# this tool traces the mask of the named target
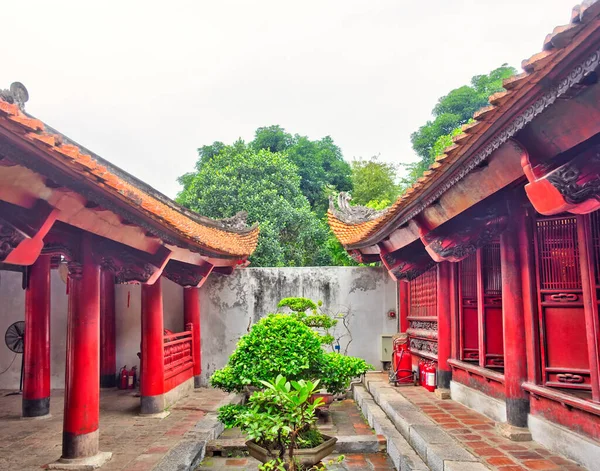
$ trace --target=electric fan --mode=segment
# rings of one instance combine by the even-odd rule
[[[25,321],[17,321],[9,326],[5,334],[5,343],[10,350],[16,354],[23,354],[24,349]],[[19,392],[10,393],[7,395],[18,394],[22,393],[23,379],[23,357],[22,355],[20,382]]]

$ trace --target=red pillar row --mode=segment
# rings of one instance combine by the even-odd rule
[[[500,245],[502,288],[503,299],[502,304],[504,340],[504,356],[505,366],[504,370],[507,417],[508,424],[518,427],[527,427],[527,419],[529,411],[529,398],[520,385],[527,379],[527,365],[526,336],[522,268],[519,245],[519,241],[523,239],[526,232],[526,217],[524,208],[519,206],[512,215],[512,221],[508,228],[501,234]]]
[[[163,412],[164,408],[164,338],[163,315],[163,305],[161,283],[161,277],[152,285],[142,285],[142,317],[141,322],[142,328],[141,369],[140,380],[141,414],[154,414]]]
[[[84,241],[82,249],[84,259],[82,265],[70,262],[69,271],[69,299],[67,337],[64,413],[62,459],[76,459],[90,457],[98,453],[99,443],[99,364],[100,298],[100,269],[91,256],[91,247]]]
[[[451,281],[451,267],[450,262],[442,262],[438,264],[437,297],[438,329],[438,360],[437,383],[438,388],[443,389],[449,389],[452,375],[451,369],[448,363],[450,357],[451,347],[451,326],[452,322],[451,315],[451,299],[450,294],[453,288]]]
[[[50,256],[43,255],[30,267],[25,302],[25,338],[23,365],[24,369],[23,378],[22,417],[41,417],[49,415],[50,399],[50,262]]]
[[[201,362],[201,335],[200,312],[200,305],[199,288],[186,288],[184,291],[184,324],[192,324],[193,328],[193,337],[194,343],[193,348],[194,366],[193,371],[195,388],[200,388]]]
[[[100,387],[105,388],[111,388],[116,386],[116,323],[115,300],[115,282],[113,273],[106,270],[102,270],[100,280],[100,383]]]

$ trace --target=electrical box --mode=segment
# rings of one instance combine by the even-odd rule
[[[393,349],[393,333],[388,335],[381,335],[381,344],[380,357],[380,361],[385,362],[391,362]]]

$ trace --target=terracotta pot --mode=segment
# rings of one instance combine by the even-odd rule
[[[318,398],[322,398],[323,400],[323,406],[327,406],[331,404],[334,400],[334,395],[329,393],[316,393],[311,395],[310,402],[312,403]]]
[[[315,465],[334,451],[337,438],[335,437],[330,437],[326,435],[322,435],[324,442],[316,447],[307,449],[298,449],[294,450],[294,456],[303,467],[309,468]],[[250,455],[262,463],[265,463],[272,459],[268,451],[254,442],[252,439],[246,442]]]

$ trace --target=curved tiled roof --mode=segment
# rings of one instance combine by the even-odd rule
[[[182,241],[192,246],[233,257],[246,258],[256,249],[259,231],[258,226],[246,227],[229,220],[218,221],[198,215],[184,208],[137,179],[62,136],[41,121],[30,116],[23,112],[17,104],[4,101],[0,95],[0,127],[43,151],[46,155],[69,168],[88,181],[90,185],[101,188],[119,199],[134,210],[138,210],[161,226],[177,234]]]
[[[479,157],[479,163],[486,158],[498,147],[491,139],[503,134],[511,136],[508,121],[523,111],[523,106],[529,105],[540,81],[547,78],[553,81],[552,70],[558,64],[583,41],[600,28],[600,0],[587,0],[573,8],[570,24],[556,27],[544,40],[543,50],[522,62],[523,73],[514,76],[502,82],[505,90],[494,94],[489,99],[490,105],[481,109],[474,114],[474,122],[464,125],[461,133],[453,138],[453,145],[445,149],[444,154],[438,156],[428,170],[389,207],[387,212],[376,219],[364,222],[348,223],[343,221],[331,211],[328,212],[328,221],[335,235],[345,247],[350,248],[365,245],[373,245],[378,237],[392,225],[400,226],[416,215],[443,193],[446,182],[453,177],[456,181],[471,170],[465,167],[465,160]],[[526,124],[544,108],[531,110],[532,115],[524,117]],[[552,101],[557,98],[557,93],[546,99]],[[437,189],[437,194],[431,195]]]

